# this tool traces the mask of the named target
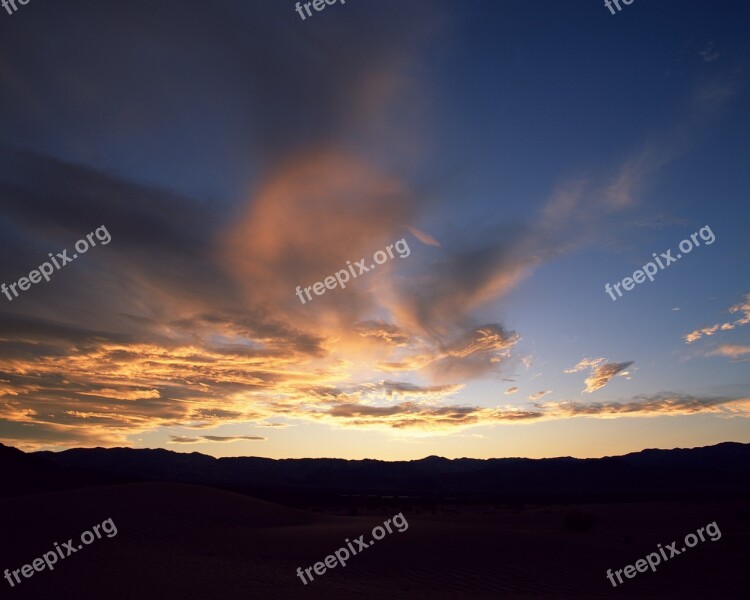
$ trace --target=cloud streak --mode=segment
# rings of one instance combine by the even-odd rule
[[[750,346],[733,344],[724,344],[706,354],[709,356],[722,356],[734,359],[738,359],[746,356],[750,356]]]
[[[627,402],[597,402],[584,404],[579,402],[563,402],[549,405],[545,407],[548,414],[560,417],[590,416],[603,417],[634,416],[687,415],[701,413],[707,413],[728,416],[748,416],[750,412],[750,398],[716,397],[701,397],[665,392],[650,396],[637,396]]]
[[[563,372],[569,374],[575,373],[589,369],[591,374],[585,379],[585,393],[592,393],[608,384],[616,375],[627,376],[626,369],[632,365],[635,361],[630,361],[619,363],[607,363],[605,358],[592,359],[584,358],[575,366]]]
[[[742,316],[734,321],[721,323],[698,329],[691,332],[684,336],[685,343],[690,344],[704,337],[711,336],[721,331],[728,331],[750,323],[750,292],[743,297],[742,301],[737,304],[730,307],[729,312],[733,314],[739,313]]]
[[[215,442],[225,443],[230,442],[247,440],[254,441],[264,441],[268,438],[256,436],[223,436],[205,435],[197,437],[183,436],[170,436],[170,443],[192,443]]]

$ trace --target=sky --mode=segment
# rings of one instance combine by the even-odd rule
[[[64,3],[29,2],[12,15],[0,10],[0,281],[6,287],[0,296],[0,442],[27,450],[128,446],[231,456],[377,458],[607,456],[653,448],[694,447],[729,441],[750,443],[750,317],[748,163],[750,146],[748,6],[727,0],[636,1],[613,14],[600,2],[348,0],[301,19],[291,1],[72,1]],[[29,274],[47,261],[50,281]],[[635,274],[650,262],[653,280]]]

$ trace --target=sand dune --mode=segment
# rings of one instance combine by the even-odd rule
[[[575,507],[596,517],[596,525],[587,533],[568,532],[564,522],[573,507],[550,507],[514,511],[490,506],[458,510],[458,514],[406,514],[409,530],[389,535],[350,560],[346,568],[336,567],[306,586],[295,576],[296,567],[309,567],[343,545],[344,538],[354,539],[392,515],[357,517],[326,516],[288,508],[236,494],[199,486],[154,483],[101,487],[0,500],[5,543],[0,551],[1,568],[17,569],[50,549],[54,541],[62,542],[111,517],[119,529],[116,537],[100,539],[59,563],[54,572],[43,571],[11,589],[3,579],[5,597],[26,598],[114,599],[271,598],[535,598],[742,598],[747,588],[740,577],[750,549],[750,505],[746,502],[698,504],[660,503]],[[658,542],[669,542],[715,519],[722,528],[722,540],[704,543],[663,565],[656,574],[644,573],[614,590],[605,578],[606,568],[621,568],[652,551]]]

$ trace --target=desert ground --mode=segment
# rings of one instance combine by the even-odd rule
[[[427,510],[413,503],[402,506],[409,528],[402,533],[394,531],[341,566],[331,569],[305,586],[296,575],[297,567],[308,568],[362,533],[369,539],[371,529],[393,515],[393,505],[360,510],[357,517],[295,509],[212,488],[179,484],[147,483],[99,487],[2,499],[4,542],[0,555],[2,568],[18,569],[62,542],[111,517],[119,532],[112,538],[104,537],[59,562],[53,572],[44,569],[12,588],[3,580],[5,598],[133,599],[266,598],[347,598],[434,599],[478,598],[747,598],[747,584],[743,576],[750,550],[750,503],[746,501],[657,502],[649,503],[525,506],[438,504]],[[662,546],[677,540],[714,520],[723,534],[717,542],[705,541],[674,558],[613,588],[606,576],[606,569],[620,569]]]

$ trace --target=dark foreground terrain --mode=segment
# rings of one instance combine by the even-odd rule
[[[445,498],[421,502],[412,498],[348,498],[346,507],[290,507],[217,488],[183,483],[113,483],[99,480],[88,487],[83,480],[92,473],[63,471],[76,484],[72,490],[40,491],[0,499],[3,539],[0,549],[0,569],[18,569],[71,538],[77,546],[82,532],[111,517],[118,535],[98,539],[55,565],[55,571],[44,570],[12,588],[5,579],[0,580],[4,598],[124,599],[285,598],[461,599],[466,598],[688,598],[739,599],[749,597],[745,574],[750,552],[750,503],[745,497],[713,499],[686,497],[655,501],[607,502],[463,502]],[[305,586],[296,575],[297,567],[308,568],[362,534],[369,540],[371,529],[401,510],[410,527],[402,533],[395,531],[349,560],[346,567],[337,566]],[[606,577],[607,569],[617,570],[676,540],[681,551],[685,535],[715,521],[722,535],[716,542],[706,540],[650,570],[614,588]],[[40,458],[3,447],[6,474],[22,460],[27,472],[51,466]],[[54,468],[43,475],[55,482]],[[3,492],[9,493],[7,477]]]

